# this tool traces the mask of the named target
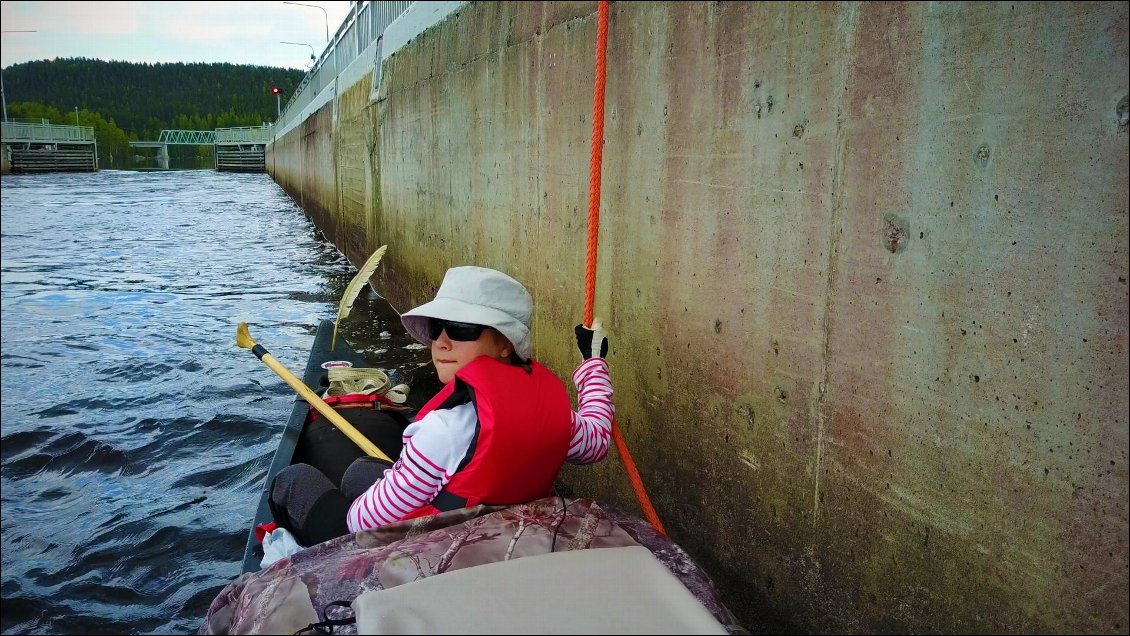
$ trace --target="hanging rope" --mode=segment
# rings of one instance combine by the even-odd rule
[[[606,47],[609,1],[601,0],[598,4],[598,26],[596,48],[596,69],[594,87],[592,144],[590,163],[590,185],[585,288],[584,325],[591,328],[594,316],[595,278],[599,229],[599,207],[600,201],[606,67]],[[659,533],[666,535],[665,530],[656,513],[644,488],[642,481],[619,428],[617,420],[613,417],[612,436],[638,501],[647,519]]]
[[[585,288],[584,322],[586,326],[591,326],[594,316],[595,277],[599,229],[599,204],[600,200],[606,70],[606,53],[608,2],[601,0],[598,4],[598,27],[596,45],[596,66],[594,84],[593,115],[593,127],[591,145],[589,207]]]

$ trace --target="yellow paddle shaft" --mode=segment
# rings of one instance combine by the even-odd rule
[[[323,400],[289,370],[265,350],[260,358],[264,363],[278,374],[288,385],[340,430],[369,456],[375,457],[392,463],[392,460]]]

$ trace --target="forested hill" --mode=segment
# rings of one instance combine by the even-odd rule
[[[46,119],[56,124],[94,127],[100,166],[126,168],[136,166],[141,158],[128,142],[157,140],[162,129],[210,130],[226,127],[256,126],[276,120],[278,104],[271,88],[278,85],[285,101],[296,90],[304,75],[303,70],[221,63],[136,63],[78,58],[62,58],[16,64],[2,70],[8,119]],[[193,158],[202,165],[211,151],[210,147],[169,147],[173,160]]]
[[[219,127],[254,126],[275,121],[277,112],[276,97],[271,91],[272,85],[281,88],[284,102],[294,92],[304,75],[303,70],[221,63],[136,63],[78,58],[59,59],[15,64],[2,70],[9,117],[39,117],[34,108],[22,108],[21,103],[32,102],[58,110],[65,118],[77,109],[89,112],[115,124],[132,139],[156,139],[162,129],[214,129]]]

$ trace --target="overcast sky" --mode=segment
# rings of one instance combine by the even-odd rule
[[[106,2],[88,1],[30,2],[0,1],[0,30],[4,30],[0,44],[0,65],[7,67],[16,63],[47,59],[77,57],[135,62],[222,62],[305,69],[310,67],[311,47],[318,56],[326,46],[327,15],[331,38],[349,11],[352,3],[348,1],[303,1],[303,5],[318,5],[326,10],[274,1],[213,2],[201,1],[175,2]],[[301,44],[284,44],[280,41],[296,42]]]

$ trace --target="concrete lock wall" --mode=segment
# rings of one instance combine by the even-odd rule
[[[666,530],[707,569],[747,628],[821,632],[1128,632],[1127,3],[612,3],[611,6],[596,309],[608,328],[620,428]],[[566,378],[577,361],[571,328],[583,317],[596,2],[471,3],[399,49],[384,63],[375,100],[369,73],[271,147],[268,169],[355,263],[381,244],[390,245],[377,278],[382,293],[401,309],[429,299],[449,265],[475,264],[503,269],[526,283],[536,297],[535,356]],[[564,471],[576,494],[639,510],[615,449],[604,464]]]

